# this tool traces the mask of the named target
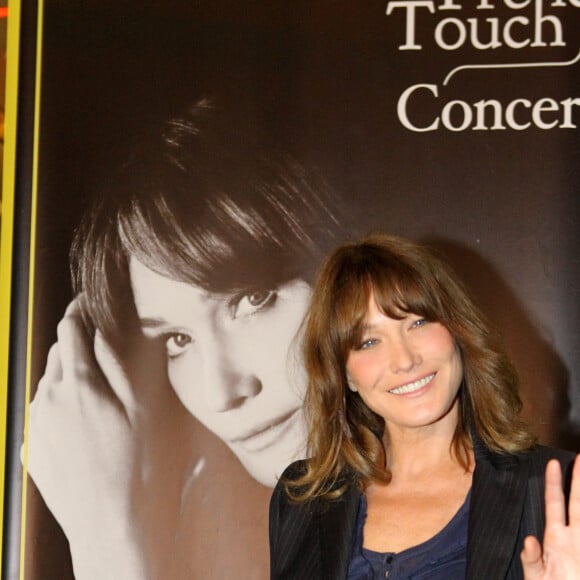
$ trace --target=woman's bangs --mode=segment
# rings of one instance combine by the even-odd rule
[[[172,279],[189,282],[192,275],[190,264],[191,260],[191,245],[180,227],[178,219],[172,219],[173,214],[160,208],[158,203],[154,203],[152,208],[138,203],[134,203],[128,208],[124,208],[119,213],[117,220],[118,234],[127,256],[132,256],[148,268],[162,275]]]
[[[336,333],[336,341],[340,346],[341,350],[345,356],[352,347],[358,343],[362,335],[364,323],[367,316],[369,299],[371,291],[370,286],[367,280],[353,276],[345,280],[336,294],[331,305],[334,311],[334,325]]]
[[[394,319],[401,319],[408,314],[414,314],[424,316],[430,320],[437,320],[439,317],[435,310],[434,305],[436,304],[431,287],[425,283],[417,272],[407,271],[393,268],[380,270],[371,278],[370,282],[374,298],[380,310],[386,315]]]
[[[260,212],[252,208],[242,208],[226,198],[221,201],[217,195],[212,204],[193,208],[167,206],[163,197],[159,196],[153,203],[146,206],[137,203],[118,217],[119,236],[128,255],[132,255],[149,268],[169,278],[194,285],[214,293],[227,293],[255,288],[270,288],[299,276],[304,261],[309,258],[304,248],[300,251],[299,243],[290,243],[290,227],[285,241]],[[287,247],[289,243],[293,248],[291,253]]]

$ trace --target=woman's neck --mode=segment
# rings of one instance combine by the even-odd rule
[[[385,434],[385,446],[387,458],[387,467],[392,474],[393,479],[415,477],[459,466],[459,461],[453,452],[452,443],[457,422],[453,420],[418,428],[387,428]]]

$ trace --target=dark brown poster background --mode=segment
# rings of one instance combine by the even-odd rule
[[[144,133],[206,94],[253,120],[282,148],[323,176],[339,198],[345,240],[378,229],[429,241],[444,251],[490,315],[502,329],[521,374],[525,411],[544,442],[575,448],[580,427],[579,302],[578,226],[580,182],[580,44],[578,37],[580,6],[577,0],[451,2],[352,2],[262,2],[198,1],[134,2],[47,0],[44,6],[32,376],[33,393],[43,374],[49,347],[56,339],[56,327],[71,299],[68,254],[75,225]],[[159,578],[268,578],[267,509],[270,489],[257,483],[218,438],[204,428],[167,392],[163,420],[170,418],[158,442],[162,476],[147,502],[158,512],[159,532],[148,530],[148,555]],[[27,498],[25,579],[70,579],[72,572],[66,538],[30,482]],[[180,519],[172,533],[164,534],[164,504],[181,493]],[[183,493],[183,477],[204,456],[204,470]],[[85,542],[92,542],[93,525],[86,521]],[[482,100],[493,101],[482,118]]]

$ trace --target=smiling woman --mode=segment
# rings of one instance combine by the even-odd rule
[[[271,579],[328,578],[416,578],[438,580],[520,579],[573,580],[580,574],[577,543],[580,538],[580,459],[575,463],[570,502],[570,525],[566,526],[565,493],[571,492],[560,475],[565,470],[569,482],[575,454],[538,445],[521,418],[517,376],[497,335],[448,266],[426,247],[402,238],[379,235],[339,247],[327,258],[316,281],[305,322],[303,351],[308,378],[305,404],[309,435],[309,459],[291,463],[273,492],[270,509]]]
[[[172,390],[188,412],[226,444],[257,483],[272,487],[287,463],[305,454],[305,431],[301,405],[305,385],[300,356],[291,348],[310,296],[310,281],[322,255],[336,242],[339,230],[334,201],[324,181],[267,142],[247,123],[222,113],[208,100],[200,100],[184,116],[168,122],[162,133],[141,144],[83,219],[71,250],[76,297],[59,326],[58,341],[52,348],[30,412],[29,473],[69,540],[76,578],[108,578],[183,577],[170,571],[183,508],[200,469],[213,460],[192,442],[170,440],[154,454],[164,390]],[[181,465],[166,465],[165,454],[172,448],[196,449],[200,461],[180,471]],[[212,528],[238,530],[237,511],[226,512],[219,501],[220,521],[207,523]],[[153,492],[150,486],[159,471],[170,481]],[[167,541],[162,550],[157,539],[164,530]],[[195,563],[185,567],[201,578]],[[209,495],[202,496],[200,508],[207,505]],[[147,519],[154,506],[159,517]],[[254,517],[265,526],[264,513]]]
[[[460,353],[449,331],[440,323],[428,321],[420,316],[401,313],[399,320],[386,316],[371,297],[361,343],[351,350],[347,358],[346,371],[350,390],[358,393],[365,404],[376,414],[383,417],[389,433],[423,425],[433,425],[434,429],[441,428],[449,421],[454,421],[458,401],[457,396],[463,373]]]

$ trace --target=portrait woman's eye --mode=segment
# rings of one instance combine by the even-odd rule
[[[254,289],[247,292],[241,293],[234,298],[231,303],[233,319],[235,318],[252,315],[266,308],[273,306],[278,295],[276,289]]]
[[[192,337],[184,333],[174,333],[166,336],[166,349],[167,353],[170,358],[174,358],[180,355],[188,348],[192,341]]]

